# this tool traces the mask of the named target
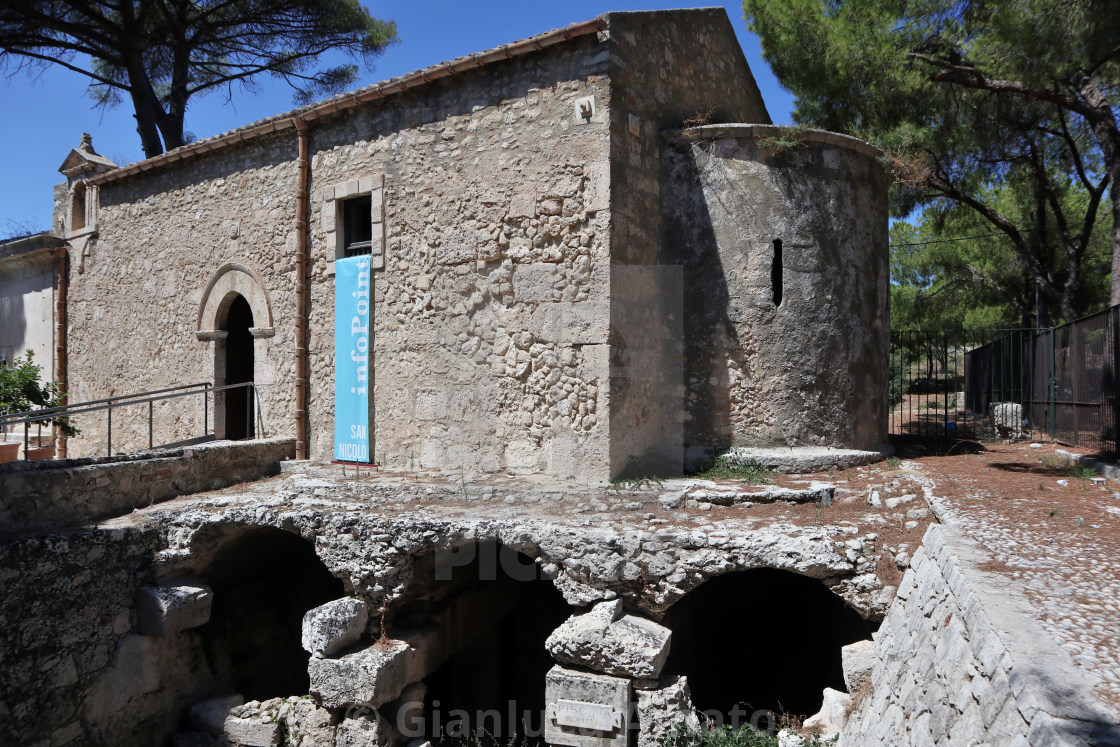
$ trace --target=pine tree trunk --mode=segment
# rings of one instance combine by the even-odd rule
[[[1099,112],[1098,116],[1089,120],[1093,133],[1101,149],[1109,182],[1108,189],[1111,201],[1113,225],[1111,233],[1112,253],[1112,264],[1110,305],[1120,304],[1120,129],[1109,101],[1101,90],[1097,82],[1087,77],[1079,81],[1080,93],[1087,103]]]

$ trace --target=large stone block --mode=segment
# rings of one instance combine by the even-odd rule
[[[119,718],[121,704],[141,699],[144,695],[158,691],[160,684],[160,676],[157,646],[153,639],[135,634],[127,634],[120,641],[113,656],[113,663],[87,692],[82,711],[83,721],[96,727]]]
[[[852,708],[851,696],[829,688],[824,689],[822,706],[819,712],[804,721],[804,728],[809,729],[818,728],[823,739],[829,739],[843,730],[846,724]]]
[[[585,673],[554,666],[546,676],[545,690],[546,706],[544,739],[551,745],[564,745],[568,747],[626,747],[628,739],[630,708],[630,682],[626,679]]]
[[[842,647],[842,661],[845,683],[849,693],[854,693],[858,690],[870,684],[871,673],[878,661],[874,640],[862,640]]]
[[[291,696],[284,700],[279,709],[278,719],[282,724],[284,732],[284,745],[292,747],[335,747],[336,728],[330,711],[317,707],[308,698]]]
[[[608,674],[637,678],[655,678],[659,676],[669,652],[671,631],[657,623],[630,615],[622,615],[621,599],[599,603],[588,613],[571,617],[551,634],[546,642],[547,649],[559,662],[585,667]]]
[[[562,268],[554,263],[516,264],[513,276],[513,286],[515,299],[519,302],[529,302],[533,303],[550,302],[559,299],[559,293],[553,291],[557,281],[563,278]]]
[[[610,164],[606,160],[587,164],[585,170],[588,180],[587,190],[585,194],[584,205],[585,210],[589,212],[595,212],[608,209],[610,205]]]
[[[991,403],[990,410],[993,424],[1000,436],[1004,438],[1022,438],[1022,405],[1014,402]]]
[[[209,621],[213,595],[209,586],[200,582],[183,582],[163,585],[140,587],[138,594],[138,607],[139,627],[141,634],[149,636],[167,635],[202,625]]]
[[[417,652],[405,641],[392,640],[378,642],[356,652],[334,659],[313,658],[309,661],[310,693],[325,708],[341,708],[355,705],[378,706],[393,700],[415,679],[412,674]]]
[[[661,747],[665,738],[681,725],[693,730],[699,731],[700,723],[693,708],[686,676],[666,678],[660,682],[655,690],[637,690],[637,719],[640,726],[638,737],[638,747]]]
[[[224,735],[230,743],[244,747],[277,747],[280,743],[281,731],[280,724],[276,718],[277,714],[275,710],[257,701],[252,701],[234,709],[224,721]],[[278,701],[269,701],[269,704],[279,706]]]
[[[604,301],[585,301],[577,303],[540,303],[532,318],[532,330],[534,337],[542,341],[574,344],[598,344],[607,342],[611,320],[609,303]]]
[[[370,717],[362,716],[354,718],[345,718],[337,725],[335,740],[335,747],[388,747],[397,741],[395,731],[390,724],[373,712]]]
[[[364,601],[347,598],[332,601],[308,611],[302,620],[302,647],[316,657],[329,656],[344,648],[357,642],[364,631],[368,617],[367,605]]]

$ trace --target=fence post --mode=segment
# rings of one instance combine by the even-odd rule
[[[154,402],[150,401],[149,402],[149,449],[153,449],[153,410]]]
[[[111,421],[112,413],[112,401],[110,400],[107,411],[107,456],[111,457],[112,453],[112,419]]]
[[[1055,328],[1051,326],[1049,330],[1050,342],[1049,391],[1050,406],[1049,409],[1050,433],[1050,439],[1053,440],[1056,434],[1056,361],[1055,338]]]
[[[943,418],[942,427],[942,433],[947,440],[949,433],[948,425],[949,419],[949,409],[948,405],[949,391],[949,382],[951,377],[949,344],[947,331],[942,330],[942,360],[943,366],[942,375],[944,392],[942,394],[943,398],[942,407]]]

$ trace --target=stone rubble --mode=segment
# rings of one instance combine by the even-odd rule
[[[327,657],[357,642],[364,632],[368,617],[367,605],[363,600],[345,598],[330,602],[308,611],[303,617],[301,641],[303,648],[317,658]]]
[[[381,705],[395,699],[413,680],[411,670],[416,653],[405,641],[377,641],[362,649],[335,659],[313,658],[309,661],[310,690],[312,697],[321,707],[333,709],[365,705]]]
[[[213,593],[209,586],[198,581],[190,583],[178,583],[156,586],[142,586],[138,592],[138,611],[140,632],[144,635],[153,636],[168,635],[205,624],[209,619],[213,597]]]
[[[637,747],[662,747],[666,737],[681,726],[693,731],[699,731],[700,723],[692,704],[687,678],[683,676],[665,678],[659,681],[654,689],[636,690],[637,702],[636,712],[638,720],[642,727],[638,736]]]
[[[598,603],[589,612],[571,617],[551,634],[546,642],[546,647],[558,662],[586,667],[605,674],[635,678],[658,678],[669,653],[671,631],[656,623],[630,615],[623,615],[622,599]]]
[[[651,675],[661,671],[664,631],[655,620],[683,596],[716,576],[758,568],[776,568],[816,579],[870,618],[885,614],[895,589],[875,572],[898,561],[879,533],[888,516],[862,507],[855,495],[838,490],[832,511],[857,511],[834,521],[812,521],[814,506],[710,506],[708,511],[662,507],[660,499],[674,488],[652,486],[600,491],[576,488],[561,482],[500,477],[449,483],[441,478],[389,471],[358,479],[334,467],[299,463],[285,465],[281,476],[153,506],[99,528],[89,538],[74,534],[43,549],[28,540],[28,552],[73,559],[77,565],[30,567],[17,545],[6,551],[0,575],[27,597],[29,584],[56,577],[79,578],[83,568],[100,574],[118,546],[131,546],[138,574],[123,600],[106,593],[104,609],[92,610],[106,641],[93,649],[102,658],[81,659],[84,643],[45,661],[52,679],[31,680],[30,689],[52,687],[63,693],[77,677],[83,684],[104,676],[108,697],[80,703],[71,718],[80,734],[79,715],[104,730],[129,725],[118,705],[124,692],[131,713],[166,713],[175,691],[167,690],[153,661],[176,660],[179,635],[147,638],[130,633],[129,609],[140,586],[152,587],[204,573],[228,544],[252,527],[280,529],[313,544],[317,558],[343,583],[349,598],[338,604],[365,603],[367,621],[350,629],[376,635],[378,615],[385,609],[404,609],[431,594],[431,554],[445,548],[498,544],[531,560],[573,607],[591,610],[602,601],[615,611],[595,644],[572,651],[563,666],[589,673],[599,669],[618,672],[639,701],[640,693],[663,686]],[[387,745],[394,737],[390,727],[372,728],[358,717],[374,708],[390,709],[451,653],[423,646],[424,631],[390,626],[393,637],[378,645],[387,649],[376,655],[369,643],[325,632],[308,666],[313,697],[281,708],[272,718],[299,730],[306,745],[330,744],[315,723],[355,710],[332,727],[352,741]],[[642,643],[628,650],[611,652],[611,625]],[[5,616],[20,641],[35,633],[12,612]],[[37,611],[31,620],[54,620]],[[906,489],[886,483],[897,496]],[[177,673],[190,683],[192,671]]]

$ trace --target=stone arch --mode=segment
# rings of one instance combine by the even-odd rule
[[[545,676],[555,663],[544,645],[547,638],[573,611],[534,558],[493,539],[434,547],[414,558],[410,574],[418,583],[407,598],[399,598],[387,614],[386,629],[424,649],[424,669],[413,669],[422,679],[410,683],[408,696],[388,723],[404,724],[423,733],[433,744],[446,743],[482,728],[494,738],[483,743],[538,743],[529,736],[542,734],[545,705]],[[425,631],[417,638],[406,631]],[[449,721],[447,714],[461,714]]]
[[[309,691],[308,662],[310,655],[301,644],[302,620],[307,611],[345,595],[345,587],[316,554],[314,542],[298,534],[270,526],[238,526],[222,528],[212,538],[213,548],[205,559],[199,558],[198,578],[213,590],[213,601],[208,622],[195,629],[205,656],[206,670],[216,683],[216,694],[238,692],[248,699],[266,700],[270,698],[303,695]]]
[[[824,687],[845,691],[841,651],[844,645],[870,638],[875,627],[820,580],[782,569],[753,568],[721,574],[692,589],[667,610],[661,623],[674,633],[663,675],[687,675],[693,705],[704,714],[725,719],[724,723],[753,716],[758,710],[807,716],[820,710]]]
[[[196,336],[201,340],[216,340],[223,336],[222,330],[231,304],[240,295],[249,303],[256,326],[251,330],[254,337],[269,337],[275,334],[271,303],[263,282],[256,271],[239,263],[226,263],[212,278],[204,291],[198,314]]]

